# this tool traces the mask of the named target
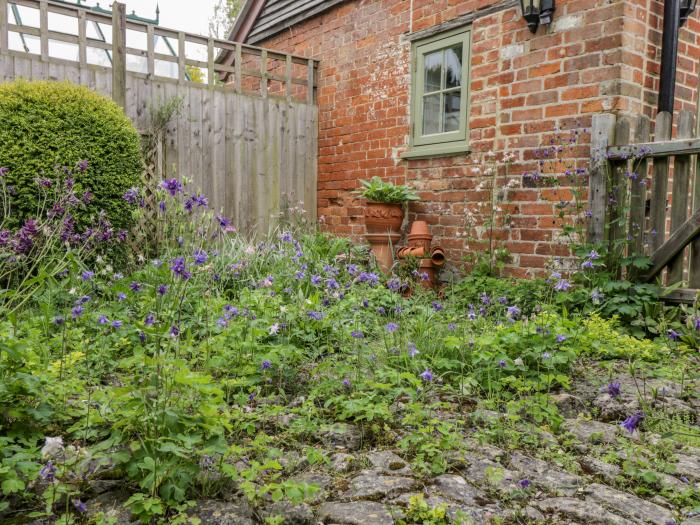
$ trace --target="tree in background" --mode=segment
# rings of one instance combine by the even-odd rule
[[[214,10],[213,16],[209,19],[209,30],[210,36],[223,39],[227,39],[237,16],[243,6],[244,0],[217,0]]]

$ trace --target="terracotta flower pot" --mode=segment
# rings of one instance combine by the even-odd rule
[[[438,266],[439,267],[444,265],[446,261],[445,254],[444,250],[441,247],[437,246],[432,248],[430,253],[432,262],[434,266]]]
[[[389,273],[393,264],[393,253],[395,245],[400,239],[400,233],[390,233],[384,232],[382,233],[368,233],[364,236],[370,244],[371,250],[383,272]]]
[[[407,237],[407,241],[409,246],[415,248],[422,247],[426,254],[430,253],[433,235],[429,234],[409,234]]]
[[[368,233],[399,233],[402,225],[404,216],[403,205],[399,203],[389,203],[367,202],[364,212],[366,229]]]
[[[435,286],[436,278],[436,270],[433,264],[431,259],[425,258],[420,260],[418,271],[421,276],[420,282],[423,287],[427,289],[431,289]],[[422,277],[423,273],[427,275],[427,279],[424,280]]]
[[[430,235],[430,230],[427,221],[415,221],[411,224],[411,228],[409,234],[412,235],[420,234],[425,235]]]
[[[410,246],[406,247],[402,247],[397,250],[396,254],[397,258],[417,257],[420,258],[425,256],[426,252],[422,246],[418,247],[413,247]]]

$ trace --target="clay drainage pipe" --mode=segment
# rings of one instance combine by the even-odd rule
[[[438,266],[439,267],[444,265],[446,261],[444,249],[438,246],[432,248],[430,253],[432,262],[434,266]]]

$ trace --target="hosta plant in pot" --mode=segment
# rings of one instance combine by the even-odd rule
[[[420,200],[415,190],[405,185],[397,185],[383,181],[376,176],[369,180],[360,180],[361,187],[355,192],[367,200],[365,211],[365,225],[368,233],[384,233],[388,232],[395,233],[399,232],[403,221],[404,213],[404,203]]]

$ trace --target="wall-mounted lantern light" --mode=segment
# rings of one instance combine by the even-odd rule
[[[680,25],[683,26],[693,12],[696,6],[697,0],[681,0],[680,5]]]
[[[521,4],[523,16],[527,23],[528,27],[532,33],[535,33],[540,24],[546,25],[552,22],[553,15],[555,8],[554,0],[521,0]],[[688,0],[686,1],[695,3],[696,0]]]

